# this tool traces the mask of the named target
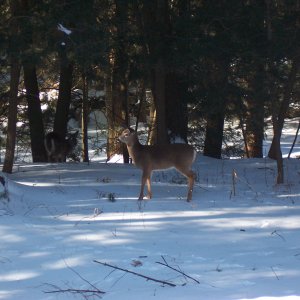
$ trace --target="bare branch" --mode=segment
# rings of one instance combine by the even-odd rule
[[[188,275],[182,271],[173,267],[169,265],[164,257],[165,256],[161,256],[164,261],[165,262],[156,262],[156,263],[167,267],[183,275],[183,276],[192,280],[199,284],[201,284],[199,283],[201,282],[196,279]]]
[[[52,288],[53,288],[53,290],[45,291],[43,292],[46,294],[69,293],[72,294],[78,294],[82,295],[86,299],[92,296],[100,298],[102,297],[100,296],[106,293],[98,289],[94,290],[84,289],[75,289],[71,288],[63,289],[51,284],[46,284],[49,286]]]
[[[175,287],[176,285],[167,281],[155,279],[156,278],[149,277],[145,275],[134,272],[127,269],[124,269],[110,264],[101,262],[96,260],[93,260],[93,262],[100,264],[104,266],[107,266],[114,269],[118,270],[135,275],[136,276],[141,277],[147,280],[156,282],[161,283],[165,285],[169,285],[170,286]]]

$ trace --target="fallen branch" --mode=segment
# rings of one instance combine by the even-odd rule
[[[51,291],[44,291],[45,294],[49,294],[64,293],[79,294],[83,296],[85,298],[93,296],[96,297],[94,296],[101,298],[101,295],[105,294],[105,292],[101,291],[98,289],[94,290],[84,289],[74,289],[72,288],[62,289],[54,285],[48,284],[47,285],[53,288],[55,289]]]
[[[278,230],[274,230],[271,234],[272,235],[276,234],[278,236],[284,241],[286,241],[284,237],[280,234],[276,231]]]
[[[55,285],[51,284],[45,284],[53,288],[53,290],[49,291],[45,291],[43,292],[49,294],[56,293],[64,293],[79,294],[83,296],[86,300],[89,297],[95,296],[101,298],[101,294],[102,295],[106,293],[102,291],[97,288],[97,287],[87,280],[74,269],[68,265],[66,261],[64,259],[64,262],[67,268],[77,275],[78,277],[89,285],[90,285],[92,289],[79,289],[69,288],[63,289]]]
[[[135,275],[136,276],[141,277],[147,280],[164,284],[164,285],[168,285],[173,287],[177,286],[176,285],[167,281],[155,279],[156,278],[149,277],[145,275],[131,271],[127,269],[122,268],[106,263],[101,262],[96,260],[93,260],[93,262],[118,270],[131,274]]]
[[[164,257],[165,256],[161,256],[164,261],[164,263],[162,262],[156,262],[156,263],[167,267],[179,273],[185,277],[190,279],[194,281],[199,284],[201,283],[196,279],[188,275],[182,271],[173,267],[169,265]]]
[[[275,276],[278,281],[279,279],[279,278],[273,267],[271,267],[271,269]]]

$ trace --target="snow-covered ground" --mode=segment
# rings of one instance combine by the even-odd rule
[[[217,160],[205,157],[199,154],[194,167],[198,177],[193,201],[188,203],[185,199],[187,188],[184,179],[173,170],[153,174],[153,200],[137,202],[141,173],[132,165],[127,166],[115,163],[106,164],[100,161],[88,164],[80,163],[52,164],[17,164],[13,174],[6,177],[6,187],[1,189],[0,208],[0,299],[97,299],[100,294],[103,299],[121,300],[178,299],[240,299],[300,299],[300,161],[296,159],[285,160],[285,185],[275,186],[276,163],[268,159],[230,160]],[[96,262],[105,263],[167,283],[155,282]],[[283,139],[289,149],[295,128],[290,135],[286,133]]]
[[[275,187],[276,164],[269,159],[235,160],[216,160],[199,155],[194,167],[199,177],[194,193],[194,200],[189,203],[185,201],[186,187],[175,171],[164,171],[153,176],[154,199],[138,203],[137,199],[141,172],[131,165],[95,163],[43,164],[31,164],[16,166],[16,170],[7,180],[7,192],[10,201],[1,200],[0,219],[0,299],[85,299],[97,299],[86,291],[98,289],[105,292],[102,299],[289,299],[300,299],[300,187],[299,183],[300,161],[295,159],[285,160],[286,184]],[[120,267],[156,279],[174,283],[176,287],[168,286],[98,264],[94,260]],[[232,173],[234,169],[237,175],[233,186]],[[156,262],[168,264],[164,266]],[[177,271],[185,272],[186,276]]]

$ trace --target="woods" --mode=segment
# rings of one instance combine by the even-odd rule
[[[292,115],[299,118],[297,110],[291,111],[290,105],[299,103],[300,1],[259,1],[127,0],[52,1],[6,0],[0,3],[0,116],[5,160],[3,171],[11,172],[14,159],[15,142],[26,140],[31,146],[32,162],[45,162],[46,156],[43,141],[47,132],[52,131],[59,133],[64,139],[69,130],[68,121],[75,116],[81,129],[82,145],[81,161],[89,161],[89,144],[88,129],[89,115],[99,107],[108,121],[104,131],[108,141],[104,146],[108,159],[117,153],[123,154],[124,162],[129,162],[128,150],[115,139],[125,126],[146,126],[149,143],[169,143],[175,140],[187,141],[208,156],[222,159],[224,152],[225,122],[234,122],[243,135],[243,157],[262,157],[265,120],[272,119],[274,136],[268,156],[278,161],[278,184],[284,181],[280,140],[285,117]],[[90,90],[97,91],[104,96],[91,97]],[[236,149],[240,146],[229,138],[228,142]],[[56,91],[56,96],[49,97],[49,91]],[[16,119],[20,123],[16,128]]]

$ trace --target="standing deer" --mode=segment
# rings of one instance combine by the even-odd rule
[[[71,153],[74,149],[77,144],[77,140],[78,132],[77,130],[76,132],[72,134],[68,134],[68,137],[64,140],[59,134],[55,132],[51,132],[47,134],[44,140],[44,144],[46,151],[48,159],[48,162],[65,162],[66,160],[67,155]]]
[[[187,144],[175,144],[157,145],[149,146],[140,144],[136,133],[126,128],[119,137],[119,140],[127,145],[128,152],[134,163],[138,168],[142,169],[142,175],[141,188],[139,198],[141,201],[144,197],[144,188],[146,181],[147,183],[148,193],[147,198],[152,199],[151,184],[151,176],[153,170],[161,170],[174,167],[188,179],[188,188],[187,201],[191,201],[194,183],[196,177],[195,173],[190,169],[196,157],[196,152],[193,147]]]

